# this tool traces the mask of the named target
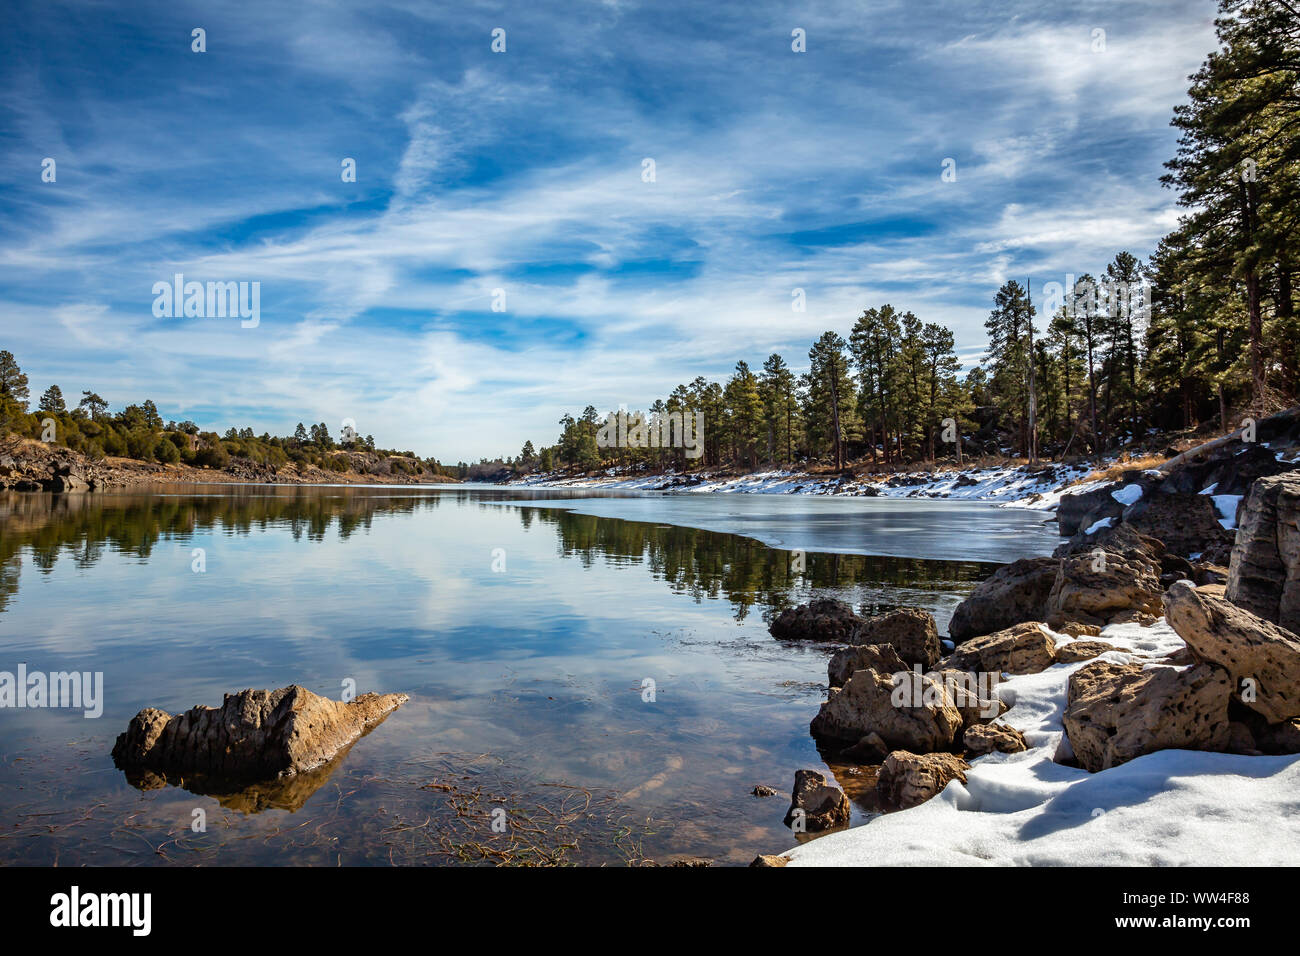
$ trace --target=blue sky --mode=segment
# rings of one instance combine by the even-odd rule
[[[1042,283],[1101,268],[1121,248],[1145,258],[1178,217],[1173,195],[1157,182],[1177,138],[1168,122],[1192,72],[1214,46],[1212,2],[1082,3],[870,2],[701,4],[692,2],[186,4],[18,2],[0,13],[0,347],[16,354],[37,394],[54,381],[71,397],[91,387],[116,408],[151,397],[165,417],[286,434],[297,422],[353,420],[380,443],[452,460],[517,453],[524,440],[553,442],[562,412],[643,406],[699,374],[723,380],[740,357],[757,366],[774,350],[802,370],[810,343],[826,328],[846,333],[861,310],[888,302],[954,328],[964,361],[977,362],[993,292],[1008,277]],[[227,318],[155,318],[152,285],[181,272],[190,280],[261,282],[261,322],[253,329]],[[357,182],[341,181],[342,159],[356,160]],[[207,52],[191,52],[193,28],[205,29]],[[505,29],[506,52],[491,52],[493,29]],[[791,51],[793,29],[806,31],[806,53]],[[791,310],[792,289],[805,289],[806,312]],[[41,181],[44,158],[56,160],[56,182]],[[956,182],[941,180],[944,159],[956,160]],[[492,311],[494,289],[505,290],[505,312]],[[644,159],[654,159],[655,181],[642,180]]]

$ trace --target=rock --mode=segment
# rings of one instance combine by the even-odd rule
[[[1259,478],[1245,500],[1235,544],[1232,550],[1226,593],[1228,600],[1262,618],[1296,633],[1300,633],[1300,472],[1291,472],[1270,477]]]
[[[1055,642],[1038,623],[1026,622],[1004,630],[968,641],[960,646],[943,662],[947,668],[973,672],[989,672],[1015,674],[1030,674],[1040,672],[1054,663]]]
[[[892,645],[865,644],[846,648],[835,653],[828,663],[828,679],[830,687],[841,687],[856,670],[867,668],[871,668],[882,674],[892,674],[909,669]]]
[[[895,678],[869,669],[855,671],[842,688],[830,688],[828,699],[811,722],[810,731],[815,738],[854,744],[874,735],[868,743],[870,748],[883,753],[893,749],[905,749],[923,753],[949,748],[962,725],[962,718],[942,684],[929,677],[907,671]]]
[[[769,629],[773,637],[782,640],[809,640],[822,642],[847,643],[856,628],[863,621],[846,602],[833,599],[821,599],[783,611],[772,623]]]
[[[1165,610],[1169,622],[1197,659],[1222,667],[1230,675],[1236,694],[1244,705],[1274,724],[1300,716],[1300,637],[1207,591],[1193,587],[1190,582],[1177,582],[1165,595]]]
[[[786,856],[776,855],[766,855],[758,854],[749,866],[752,867],[784,867],[790,862],[790,858]]]
[[[816,832],[847,824],[850,816],[850,803],[843,791],[827,784],[824,776],[819,772],[812,770],[800,770],[796,772],[791,798],[791,805],[784,819],[784,824],[798,832]]]
[[[1231,544],[1233,535],[1221,526],[1213,501],[1209,496],[1189,492],[1183,493],[1161,490],[1148,493],[1124,511],[1122,520],[1138,531],[1162,542],[1167,550],[1179,556],[1199,554],[1218,546]]]
[[[1253,735],[1257,747],[1264,753],[1282,755],[1300,753],[1300,719],[1292,719],[1268,726]]]
[[[1213,585],[1227,585],[1229,578],[1229,568],[1203,561],[1192,563],[1193,572],[1190,579],[1198,586]]]
[[[949,625],[950,636],[957,642],[1001,630],[1026,621],[1043,620],[1048,598],[1056,579],[1060,564],[1056,558],[1031,558],[1018,560],[1000,568],[978,585],[956,609]]]
[[[965,771],[970,765],[962,758],[952,754],[934,753],[919,755],[903,750],[896,750],[888,755],[880,770],[877,783],[878,791],[885,802],[904,809],[923,803],[939,793],[954,779],[966,782]]]
[[[290,776],[320,767],[408,699],[407,694],[365,694],[346,704],[316,695],[297,684],[274,691],[246,690],[225,697],[220,709],[200,705],[176,717],[151,707],[139,712],[116,741],[112,754],[115,764],[122,769],[155,771],[165,774],[199,774],[228,779],[261,779]]]
[[[924,669],[930,669],[939,660],[941,653],[937,628],[931,614],[918,608],[905,607],[886,614],[872,617],[862,622],[850,636],[850,643],[857,645],[890,645],[908,666],[918,664]]]
[[[1102,641],[1077,640],[1057,645],[1055,649],[1055,663],[1075,663],[1092,659],[1103,653],[1111,651],[1126,651],[1127,649]]]
[[[992,720],[1006,712],[1010,705],[998,698],[991,685],[1001,680],[1001,672],[984,672],[984,681],[966,670],[946,669],[927,675],[942,683],[954,705],[961,715],[963,728]]]
[[[1252,755],[1261,753],[1257,746],[1253,733],[1248,725],[1240,721],[1231,721],[1229,725],[1229,738],[1226,750],[1231,753]]]
[[[764,785],[757,785],[752,789],[751,794],[757,797],[768,797],[776,795],[779,792],[774,788]]]
[[[1112,623],[1118,615],[1137,611],[1157,617],[1161,614],[1161,558],[1165,550],[1159,541],[1142,535],[1129,526],[1122,524],[1099,533],[1091,539],[1075,539],[1058,549],[1060,569],[1047,601],[1047,622],[1054,627],[1058,622],[1073,621],[1101,625]]]
[[[694,868],[708,867],[713,864],[713,860],[709,858],[694,856],[689,856],[676,859],[667,865],[671,867]]]
[[[1096,661],[1084,665],[1070,677],[1063,723],[1078,765],[1092,772],[1111,768],[1147,753],[1165,749],[1224,751],[1230,739],[1228,712],[1230,688],[1227,672],[1203,662],[1187,669]]]
[[[1119,483],[1113,483],[1087,492],[1062,495],[1059,501],[1056,513],[1059,534],[1063,537],[1071,537],[1085,530],[1099,521],[1107,518],[1118,519],[1126,507],[1112,495],[1124,486]]]
[[[963,735],[963,746],[969,756],[978,756],[993,752],[1014,753],[1029,750],[1028,742],[1021,732],[1007,725],[994,723],[985,723],[968,726]]]
[[[1099,636],[1101,631],[1100,627],[1096,625],[1089,625],[1074,621],[1067,621],[1052,629],[1058,632],[1075,638],[1089,636]]]

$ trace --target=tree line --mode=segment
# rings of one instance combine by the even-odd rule
[[[1053,277],[1035,304],[1028,281],[1008,280],[997,291],[988,317],[983,361],[962,375],[952,330],[887,304],[865,310],[846,334],[827,330],[810,345],[807,370],[797,374],[780,354],[771,354],[757,372],[743,359],[724,383],[698,377],[651,404],[650,413],[704,412],[704,457],[689,462],[678,448],[602,448],[595,438],[605,418],[591,405],[577,418],[565,414],[557,443],[536,451],[530,441],[509,465],[517,471],[608,467],[753,467],[818,462],[838,468],[855,459],[890,465],[974,454],[1000,454],[1029,458],[1114,453],[1156,433],[1212,423],[1226,431],[1236,414],[1257,416],[1295,404],[1300,393],[1300,327],[1294,301],[1295,260],[1291,248],[1300,212],[1300,13],[1292,4],[1266,0],[1222,0],[1216,26],[1220,46],[1191,78],[1188,102],[1175,108],[1172,122],[1181,135],[1161,183],[1175,191],[1185,214],[1145,262],[1123,250],[1095,274]]]

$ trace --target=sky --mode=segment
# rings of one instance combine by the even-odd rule
[[[345,418],[378,443],[451,462],[517,454],[524,441],[554,443],[563,413],[643,407],[699,374],[723,382],[740,358],[756,368],[775,350],[803,371],[811,342],[829,328],[845,336],[862,310],[886,303],[953,328],[963,363],[979,362],[992,296],[1006,279],[1029,280],[1037,300],[1045,283],[1100,269],[1123,248],[1144,259],[1178,220],[1174,194],[1158,182],[1178,136],[1168,123],[1192,73],[1215,46],[1211,1],[1106,3],[830,0],[823,3],[538,0],[530,3],[336,2],[240,4],[8,2],[0,16],[0,341],[29,375],[33,400],[53,382],[73,401],[92,388],[116,409],[151,398],[164,418],[288,435],[298,422],[325,422],[336,435]],[[259,283],[258,321],[167,313],[153,290],[179,273],[188,281]]]

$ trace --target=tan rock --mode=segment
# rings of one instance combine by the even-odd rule
[[[1197,658],[1224,668],[1231,676],[1238,699],[1272,724],[1300,716],[1300,637],[1271,622],[1210,593],[1208,588],[1195,588],[1189,581],[1178,581],[1165,594],[1166,614],[1171,625]]]
[[[1025,622],[999,632],[970,640],[960,645],[944,662],[946,668],[979,672],[1004,672],[1012,675],[1039,673],[1054,663],[1055,643],[1042,626],[1033,622]]]
[[[1262,618],[1295,633],[1300,633],[1300,472],[1293,471],[1257,479],[1244,503],[1235,544],[1232,550],[1226,593],[1228,600]]]
[[[1066,643],[1058,644],[1055,648],[1055,663],[1075,663],[1092,659],[1103,653],[1111,651],[1127,651],[1128,649],[1114,645],[1104,641],[1077,640]]]
[[[953,779],[966,783],[965,771],[970,765],[959,756],[947,753],[932,753],[920,755],[898,749],[887,756],[879,772],[877,787],[882,799],[889,804],[904,809],[923,803],[944,790]]]
[[[812,770],[800,770],[796,772],[790,807],[784,819],[784,824],[798,832],[816,832],[847,824],[850,817],[850,803],[843,791],[827,784],[825,777],[819,772]]]
[[[1020,559],[995,571],[991,576],[980,583],[956,609],[949,625],[950,637],[958,642],[1008,628],[1022,622],[1044,619],[1049,595],[1058,574],[1060,562],[1054,557]]]
[[[866,644],[846,648],[836,652],[828,663],[828,679],[830,687],[841,687],[853,673],[860,669],[871,668],[882,674],[891,674],[907,670],[908,666],[891,645]]]
[[[943,684],[950,698],[962,717],[963,728],[992,720],[1006,712],[1010,705],[998,698],[992,684],[1001,681],[1001,672],[984,672],[985,681],[981,682],[978,676],[966,670],[947,669],[933,672],[929,676]]]
[[[1164,666],[1122,665],[1094,660],[1071,675],[1063,724],[1078,764],[1094,773],[1161,749],[1178,749],[1223,751],[1230,740],[1228,705],[1230,694],[1228,673],[1204,663],[1186,669]]]
[[[993,752],[1013,753],[1025,751],[1030,747],[1025,737],[1020,731],[1004,724],[987,723],[968,726],[963,735],[963,746],[969,756],[978,756]]]
[[[226,696],[220,709],[200,705],[175,717],[153,707],[140,711],[117,739],[111,756],[120,768],[180,774],[203,774],[218,778],[261,779],[288,776],[318,768],[409,699],[406,694],[365,694],[346,704],[316,695],[297,684],[274,691],[248,690]]]
[[[790,857],[779,855],[766,855],[758,854],[749,866],[762,868],[767,867],[785,867],[790,861]]]
[[[1073,637],[1077,637],[1099,636],[1101,631],[1100,626],[1085,624],[1075,621],[1067,621],[1052,629],[1060,633]]]
[[[933,667],[940,659],[941,649],[936,624],[931,614],[918,608],[904,607],[889,613],[868,618],[856,628],[850,638],[850,643],[857,645],[890,645],[908,666],[918,665],[925,669]]]
[[[823,642],[846,643],[862,620],[847,603],[834,599],[819,599],[783,611],[774,619],[769,629],[773,637],[782,640],[809,640]]]
[[[1129,619],[1138,612],[1157,617],[1161,614],[1161,559],[1165,550],[1159,541],[1142,535],[1125,523],[1098,533],[1092,539],[1074,540],[1059,549],[1060,569],[1047,601],[1047,622],[1053,626],[1069,621],[1100,625],[1112,623],[1120,614]]]
[[[922,753],[948,748],[962,725],[962,718],[941,683],[929,677],[908,671],[895,678],[869,669],[855,671],[842,688],[831,688],[827,700],[811,723],[810,730],[815,738],[853,744],[875,734],[872,745],[877,749],[908,749]]]

